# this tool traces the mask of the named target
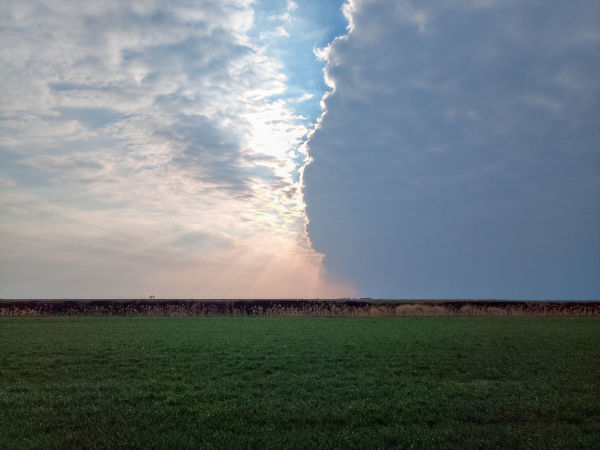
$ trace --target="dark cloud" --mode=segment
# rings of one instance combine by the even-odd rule
[[[173,163],[192,174],[197,179],[234,191],[249,191],[249,172],[240,165],[241,144],[236,138],[218,127],[213,120],[201,115],[195,115],[191,116],[179,115],[175,123],[171,125],[166,129],[156,133],[165,137],[171,142],[180,144],[182,148],[181,153],[173,158]]]
[[[326,266],[335,273],[355,281],[365,295],[417,297],[492,297],[575,298],[600,296],[600,180],[600,79],[600,35],[597,31],[600,12],[593,2],[503,3],[371,2],[354,2],[354,29],[347,39],[337,40],[329,52],[327,72],[337,89],[326,101],[327,115],[309,145],[315,162],[306,169],[306,199],[310,221],[309,232],[316,249],[326,253]]]
[[[60,114],[60,120],[77,120],[89,129],[93,129],[100,128],[112,122],[115,122],[123,119],[124,115],[109,108],[93,108],[89,107],[85,108],[61,107],[56,109]]]

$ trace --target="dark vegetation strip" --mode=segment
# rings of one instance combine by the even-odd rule
[[[574,316],[600,316],[600,301],[536,301],[470,300],[367,300],[253,300],[149,300],[143,299],[121,300],[100,299],[96,300],[0,300],[0,316],[37,315],[147,315],[232,316],[448,316],[497,315]]]

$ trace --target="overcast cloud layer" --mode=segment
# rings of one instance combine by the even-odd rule
[[[352,287],[333,281],[323,268],[321,255],[313,251],[305,234],[305,216],[300,175],[306,160],[302,139],[307,131],[307,122],[290,107],[314,95],[300,91],[291,99],[283,66],[265,50],[270,40],[285,37],[285,27],[298,7],[292,2],[283,5],[280,15],[264,21],[271,27],[261,34],[255,29],[253,2],[246,0],[188,2],[130,1],[78,2],[77,1],[4,1],[0,11],[1,60],[0,217],[0,297],[107,297],[111,296],[260,297],[328,297],[353,294]]]
[[[337,275],[354,280],[361,294],[375,297],[574,298],[600,298],[600,3],[590,0],[568,2],[521,0],[376,1],[352,0],[345,8],[351,31],[319,54],[327,62],[326,77],[335,91],[325,99],[327,113],[308,146],[314,161],[306,170],[306,200],[310,222],[309,232],[316,250],[326,254],[325,265]]]

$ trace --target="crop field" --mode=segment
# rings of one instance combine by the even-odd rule
[[[598,448],[600,437],[600,317],[242,317],[72,316],[12,317],[0,317],[0,449],[51,448],[395,448]]]

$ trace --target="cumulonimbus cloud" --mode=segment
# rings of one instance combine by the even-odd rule
[[[332,272],[354,280],[363,295],[417,297],[597,298],[599,294],[600,248],[600,181],[600,142],[599,15],[597,2],[537,2],[481,0],[419,1],[349,0],[344,8],[350,31],[318,54],[326,61],[325,76],[336,92],[324,98],[326,113],[308,144],[313,161],[305,171],[310,236],[317,250],[326,254],[325,264]]]

